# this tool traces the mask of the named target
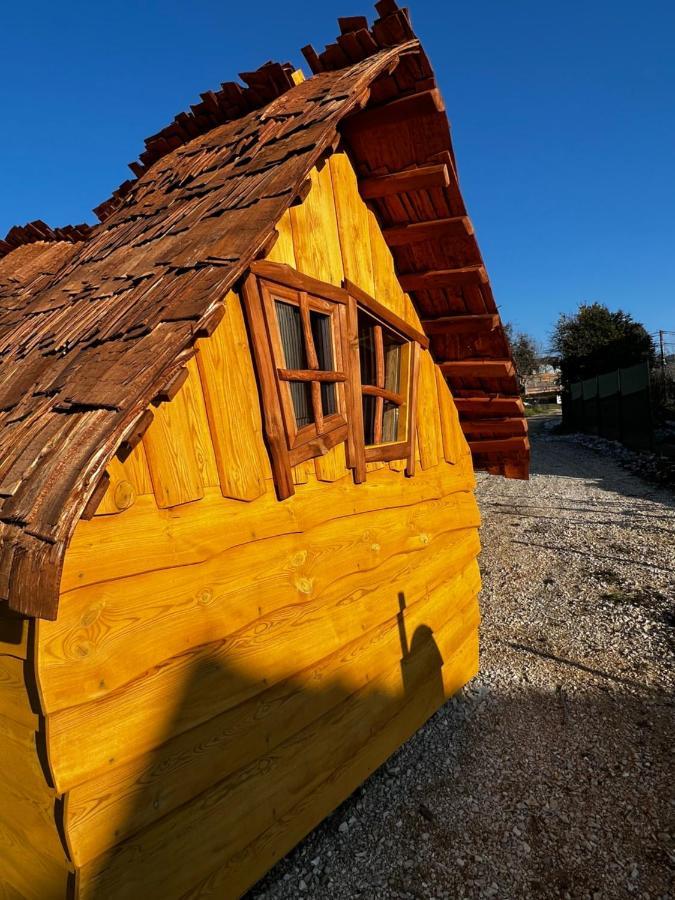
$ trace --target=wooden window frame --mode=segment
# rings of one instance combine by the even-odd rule
[[[420,349],[428,349],[429,339],[346,278],[340,288],[307,276],[285,264],[257,260],[251,264],[242,292],[260,392],[265,435],[278,497],[283,500],[295,493],[292,467],[307,460],[321,456],[340,443],[346,443],[346,461],[357,484],[366,481],[366,463],[406,459],[406,476],[414,476],[417,400]],[[362,385],[359,348],[359,309],[375,322],[380,339],[384,328],[393,333],[409,348],[407,364],[401,368],[402,381],[398,395],[388,391],[381,385]],[[365,445],[362,399],[364,393],[378,397],[378,412],[386,399],[394,399],[405,417],[406,439],[381,444]],[[300,311],[308,368],[301,370],[286,369],[281,334],[274,305],[276,299],[297,305]],[[320,369],[309,322],[310,310],[330,315],[334,369],[330,373]],[[314,422],[298,429],[289,384],[293,381],[310,383]],[[328,416],[322,416],[321,385],[324,381],[335,384],[336,412]],[[382,359],[383,350],[381,346],[377,358]]]
[[[347,462],[352,469],[355,456],[353,424],[354,393],[349,371],[351,355],[347,341],[350,297],[346,291],[304,275],[284,264],[260,261],[252,263],[243,291],[262,402],[264,427],[278,496],[282,500],[294,493],[292,467],[307,460],[321,456],[340,443],[347,442]],[[308,368],[303,370],[291,370],[286,368],[281,335],[274,306],[276,299],[299,306]],[[313,310],[330,316],[334,371],[320,370],[308,315]],[[310,383],[314,422],[298,428],[289,385],[292,381]],[[322,415],[321,383],[335,383],[336,412],[326,416]]]
[[[429,341],[426,335],[416,330],[401,318],[389,310],[348,279],[343,279],[343,286],[353,300],[350,310],[349,337],[352,350],[352,367],[357,398],[357,406],[355,429],[361,438],[357,443],[356,450],[360,457],[359,468],[365,470],[366,463],[377,462],[388,462],[399,459],[406,459],[405,475],[412,477],[415,472],[415,441],[420,349],[428,349]],[[375,396],[377,400],[375,432],[377,436],[379,422],[381,428],[385,399],[394,402],[399,408],[399,417],[404,416],[405,426],[405,439],[384,443],[365,444],[365,435],[361,395]],[[362,381],[359,348],[358,315],[360,309],[374,322],[377,381],[376,385],[364,385]],[[407,358],[401,367],[401,383],[398,393],[389,392],[384,386],[384,361],[383,328],[396,335],[407,349]]]

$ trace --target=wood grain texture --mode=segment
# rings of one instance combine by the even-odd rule
[[[348,157],[343,151],[331,155],[328,165],[331,175],[344,277],[357,284],[367,293],[374,294],[375,286],[369,229],[369,218],[368,211],[359,194],[357,179]]]
[[[343,700],[346,692],[356,692],[374,681],[384,669],[398,665],[401,654],[397,607],[393,601],[381,610],[382,621],[336,653],[232,709],[161,745],[150,758],[143,756],[74,788],[68,795],[65,825],[78,865],[88,861],[116,842],[148,825],[293,736]],[[409,604],[405,614],[405,627],[410,635],[422,624],[432,628],[447,654],[477,627],[479,617],[475,595],[480,582],[475,560],[469,560],[468,566],[438,589]],[[150,787],[153,803],[142,802]]]
[[[366,514],[344,523],[329,522],[302,536],[287,536],[251,544],[225,555],[217,554],[200,568],[174,568],[125,581],[119,580],[71,595],[72,625],[47,623],[39,631],[39,679],[43,705],[47,712],[65,711],[69,705],[98,701],[90,711],[80,707],[72,714],[96,717],[107,697],[112,707],[121,699],[117,690],[126,686],[131,698],[142,686],[133,681],[148,672],[143,681],[167,698],[178,688],[185,668],[202,658],[241,658],[248,669],[261,652],[260,671],[282,673],[289,653],[294,666],[303,654],[321,653],[322,641],[335,642],[339,620],[354,628],[354,612],[341,603],[350,591],[371,592],[399,572],[407,572],[408,556],[420,554],[426,559],[428,584],[435,577],[442,545],[449,554],[478,518],[474,500],[467,494],[464,501],[455,496],[408,510]],[[318,625],[308,647],[289,649],[289,643],[299,639],[313,610],[317,612],[325,609],[326,630]],[[62,723],[52,716],[48,721],[49,741],[67,733],[66,715]],[[89,737],[105,752],[104,737],[94,729]],[[174,658],[170,665],[155,672],[149,671],[159,663]],[[78,755],[78,747],[62,748],[70,757]],[[65,758],[58,749],[54,765],[58,768]],[[94,757],[75,761],[74,765],[91,765]],[[205,697],[206,705],[220,702],[218,697]],[[123,660],[117,648],[125,648]],[[153,713],[139,708],[140,715]],[[365,609],[364,617],[375,614]],[[265,650],[265,638],[272,642]]]
[[[355,572],[344,580],[344,589],[334,584],[322,592],[320,600],[296,604],[273,611],[241,627],[222,640],[199,647],[166,661],[137,681],[96,701],[48,715],[47,736],[52,773],[59,791],[66,791],[75,785],[148,752],[166,740],[167,734],[180,734],[221,713],[340,648],[380,619],[383,600],[392,601],[391,583],[404,584],[410,598],[441,585],[452,570],[452,558],[470,551],[475,555],[480,551],[475,531],[470,529],[463,546],[461,531],[450,539],[422,537],[409,539],[424,551],[425,565],[403,552],[368,573]],[[176,710],[176,702],[191,680],[191,703]],[[237,673],[231,684],[223,683],[223,669]],[[300,579],[300,587],[309,588],[311,583]],[[365,604],[372,599],[373,611]]]
[[[212,336],[199,342],[198,365],[202,384],[221,489],[224,496],[240,500],[254,500],[266,491],[266,478],[272,475],[262,437],[262,427],[256,383],[252,365],[250,348],[239,297],[231,291],[225,300],[225,316]]]
[[[143,444],[147,458],[156,501],[159,507],[166,508],[200,499],[204,492],[204,482],[197,450],[193,437],[195,430],[193,426],[194,416],[190,403],[192,399],[184,386],[171,402],[162,404],[155,410],[153,421],[143,437]]]
[[[231,892],[231,896],[240,896],[260,878],[274,862],[286,853],[341,802],[340,798],[350,793],[424,723],[435,709],[436,681],[432,678],[419,686],[417,700],[408,701],[383,726],[381,730],[350,759],[317,784],[313,793],[304,796],[289,808],[239,854],[217,869],[185,895],[185,900],[195,900],[208,896],[220,896],[225,891]],[[474,633],[443,668],[443,686],[446,696],[451,696],[477,673],[478,639]]]
[[[421,351],[420,356],[417,419],[417,432],[420,457],[420,465],[423,470],[436,466],[443,457],[443,445],[441,429],[441,420],[436,382],[435,365],[429,351]]]
[[[351,694],[315,722],[179,810],[118,846],[100,870],[98,861],[83,867],[79,878],[80,898],[133,896],[141,890],[147,897],[176,896],[193,888],[195,879],[210,875],[214,858],[232,860],[302,799],[311,799],[319,787],[347,767],[358,784],[369,771],[360,754],[365,752],[374,763],[373,768],[393,750],[380,736],[390,721],[400,714],[404,731],[412,731],[444,700],[445,692],[475,666],[474,660],[468,660],[463,645],[452,647],[459,659],[454,672],[450,653],[448,673],[423,665],[411,673],[407,693],[401,692],[401,672],[399,664],[384,672],[370,685]],[[333,793],[329,808],[337,803],[336,797],[344,794],[344,785]],[[297,765],[298,746],[304,747],[302,767]],[[315,823],[311,811],[304,824],[308,831]],[[239,894],[228,890],[228,897]],[[320,809],[321,817],[329,810]]]

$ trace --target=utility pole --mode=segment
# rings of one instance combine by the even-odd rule
[[[664,340],[664,331],[659,329],[659,342],[660,352],[661,374],[663,397],[663,402],[665,403],[667,398],[666,395],[667,388],[666,369],[666,364]]]

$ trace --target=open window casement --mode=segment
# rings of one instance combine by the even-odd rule
[[[341,289],[303,275],[286,265],[259,261],[251,266],[251,273],[244,287],[244,296],[261,391],[264,424],[278,493],[282,499],[294,493],[291,466],[322,455],[339,443],[348,442],[348,463],[354,456],[352,426],[353,418],[348,411],[353,404],[353,388],[349,376],[349,350],[347,339],[349,295]]]
[[[365,462],[406,460],[406,475],[413,476],[415,463],[414,448],[416,421],[417,389],[420,347],[428,348],[428,338],[346,279],[342,284],[353,299],[352,346],[356,345],[354,355],[354,376],[359,402],[361,419],[358,430],[361,437],[357,451],[362,449]]]
[[[310,278],[283,264],[262,261],[253,263],[243,291],[261,393],[264,426],[278,495],[282,500],[294,493],[292,466],[325,453],[339,443],[346,442],[346,459],[357,483],[365,480],[367,462],[406,459],[406,474],[413,475],[416,401],[419,346],[428,346],[428,339],[347,280],[341,288]]]

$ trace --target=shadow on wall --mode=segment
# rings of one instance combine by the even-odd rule
[[[84,805],[80,831],[74,842],[110,841],[111,828],[117,845],[85,868],[80,877],[81,896],[98,900],[122,898],[238,897],[354,790],[445,701],[441,655],[430,627],[419,625],[408,644],[405,617],[405,596],[399,593],[397,624],[401,646],[401,660],[389,650],[392,668],[381,673],[383,655],[376,652],[384,633],[384,625],[373,629],[369,645],[357,644],[367,673],[365,686],[355,690],[339,673],[359,662],[353,644],[278,684],[202,660],[190,673],[162,745],[122,767],[93,804]],[[223,698],[218,716],[207,717],[216,697]]]

